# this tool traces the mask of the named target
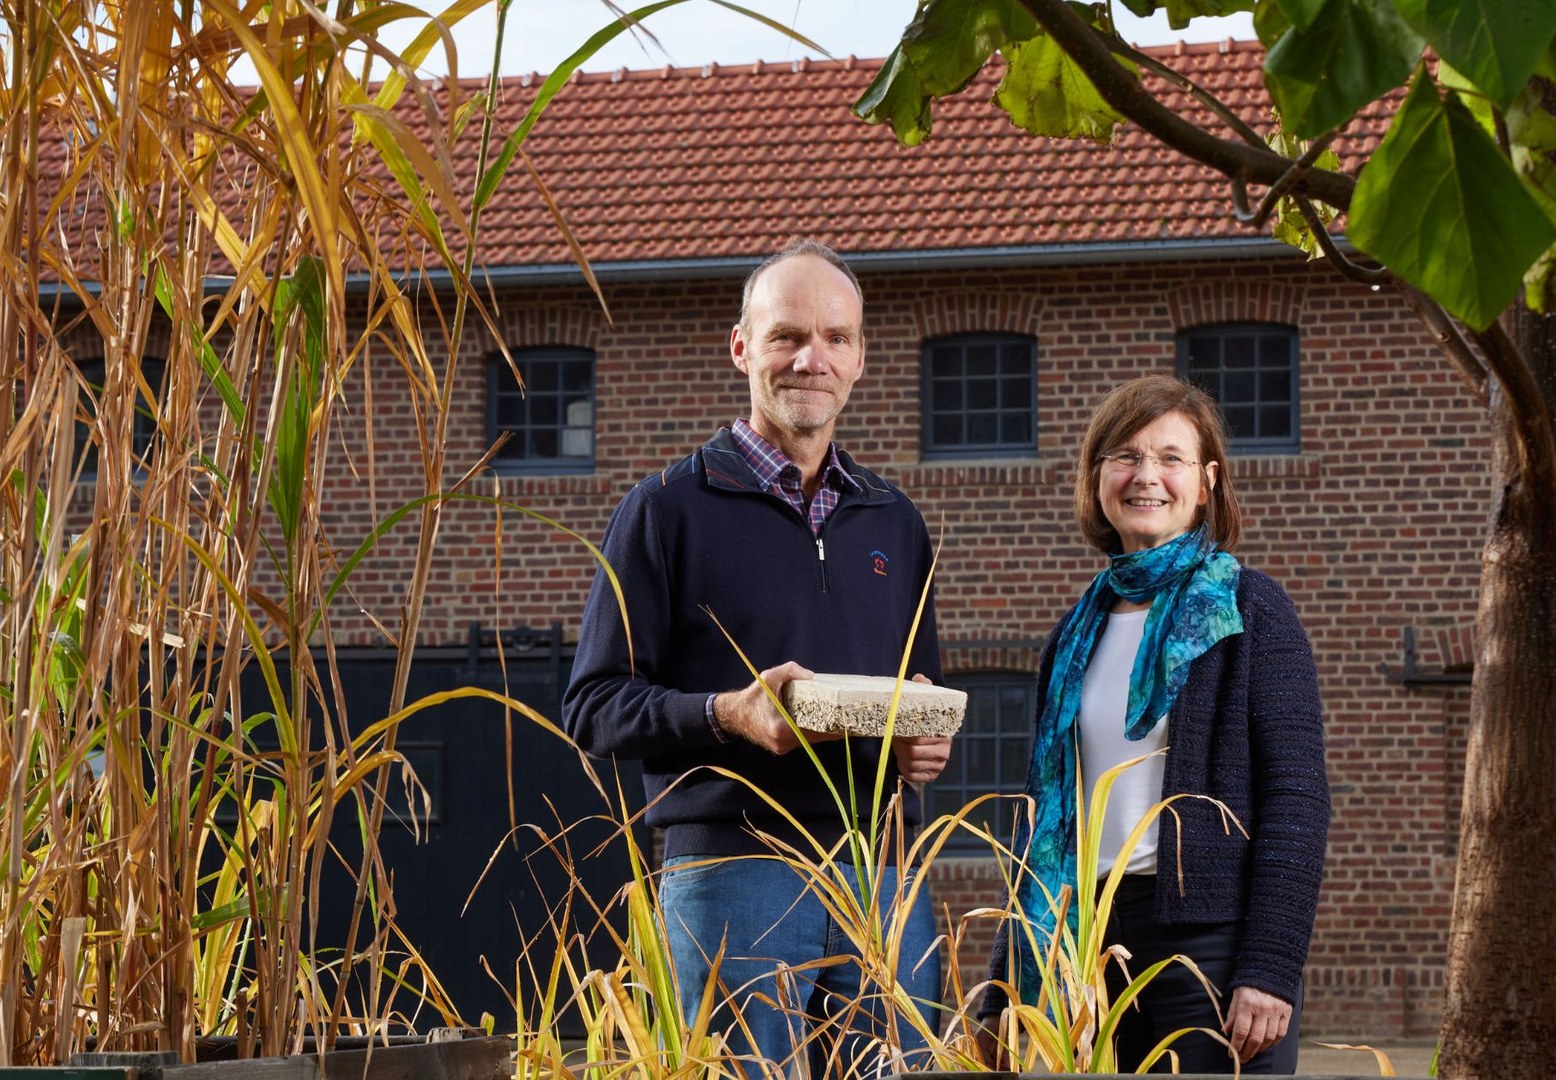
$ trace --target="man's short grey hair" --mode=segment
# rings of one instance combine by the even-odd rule
[[[860,300],[862,309],[864,300],[861,286],[853,270],[833,248],[817,240],[807,237],[795,237],[783,249],[769,257],[753,270],[744,283],[739,321],[740,328],[749,332],[748,311],[757,280],[768,270],[789,259],[801,256],[813,256],[821,259],[839,270],[848,278]]]

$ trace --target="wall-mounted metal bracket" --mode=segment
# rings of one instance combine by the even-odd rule
[[[1419,668],[1415,629],[1407,624],[1403,629],[1403,666],[1396,668],[1380,663],[1377,669],[1388,681],[1409,687],[1470,685],[1474,673],[1470,670],[1459,671],[1427,670]]]

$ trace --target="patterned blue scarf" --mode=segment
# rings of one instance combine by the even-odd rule
[[[1037,722],[1032,761],[1024,790],[1035,801],[1035,822],[1029,834],[1024,814],[1016,832],[1014,852],[1026,851],[1026,873],[1021,875],[1018,897],[1039,941],[1054,930],[1054,916],[1043,889],[1056,898],[1062,884],[1077,884],[1076,844],[1078,720],[1084,677],[1115,600],[1151,603],[1131,675],[1125,726],[1125,739],[1141,740],[1165,717],[1188,676],[1190,662],[1224,638],[1244,630],[1235,599],[1241,566],[1231,554],[1220,551],[1203,526],[1153,549],[1112,556],[1109,568],[1098,575],[1061,625],[1043,712]],[[1035,1003],[1039,987],[1037,967],[1022,933],[1010,934],[1021,954],[1021,994],[1028,1004]]]

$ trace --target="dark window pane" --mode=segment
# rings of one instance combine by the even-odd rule
[[[506,396],[497,399],[495,403],[494,423],[499,431],[513,430],[521,426],[523,418],[523,402],[519,398]]]
[[[1285,333],[1265,335],[1261,338],[1260,367],[1276,367],[1289,370],[1291,363],[1291,337]]]
[[[939,447],[954,446],[961,442],[962,427],[960,415],[936,416],[933,421],[933,442]]]
[[[555,391],[558,387],[558,368],[554,362],[537,361],[521,366],[521,371],[528,389],[531,393]]]
[[[968,417],[967,428],[967,443],[977,445],[987,445],[997,442],[998,436],[997,417],[991,414],[975,414]]]
[[[1256,395],[1256,377],[1253,372],[1228,370],[1223,376],[1222,387],[1221,404],[1225,406],[1253,401]]]
[[[969,784],[984,791],[994,790],[998,779],[998,765],[994,741],[984,738],[972,738],[964,742],[966,752],[965,757],[967,764],[967,779]]]
[[[1255,365],[1256,340],[1251,336],[1235,335],[1226,337],[1223,341],[1222,364],[1228,369],[1248,368]]]
[[[1024,411],[1030,409],[1032,386],[1030,378],[1026,377],[1015,378],[1006,376],[1000,380],[1000,408],[1008,410],[1020,409]]]
[[[562,389],[570,394],[581,392],[586,393],[592,391],[592,365],[587,363],[574,361],[566,363],[563,368]]]
[[[960,411],[963,407],[962,382],[936,379],[932,384],[932,395],[931,408],[938,413]]]
[[[1029,347],[1024,345],[1006,345],[1001,350],[1001,372],[1008,376],[1018,376],[1029,381],[1031,374],[1031,351]]]
[[[983,378],[969,380],[967,384],[967,408],[972,409],[991,409],[999,406],[999,386],[996,380]]]
[[[1258,434],[1255,423],[1255,411],[1252,407],[1238,406],[1223,406],[1222,412],[1225,417],[1230,434],[1234,438],[1252,438]]]
[[[1259,438],[1288,438],[1291,434],[1291,411],[1285,406],[1266,406],[1259,409]]]
[[[540,427],[553,427],[557,425],[560,418],[559,401],[555,397],[537,395],[530,398],[530,424]]]
[[[1030,441],[1030,419],[1027,413],[1005,414],[1001,419],[1001,433],[1000,442],[1007,444],[1017,444]]]
[[[996,374],[996,351],[993,345],[973,345],[968,348],[966,354],[966,374],[971,377],[986,377]]]
[[[1290,401],[1290,373],[1286,370],[1262,370],[1258,376],[1259,400],[1265,404]]]
[[[536,428],[529,431],[529,443],[527,456],[535,458],[553,458],[558,456],[558,433],[554,429],[550,430]]]
[[[1189,340],[1190,370],[1213,371],[1220,369],[1220,342],[1218,338],[1207,336],[1196,336]]]

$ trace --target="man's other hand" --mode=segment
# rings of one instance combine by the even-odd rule
[[[777,755],[785,754],[799,747],[799,737],[772,702],[763,687],[764,683],[776,695],[781,696],[783,685],[792,680],[813,678],[814,672],[791,660],[783,665],[762,671],[759,678],[742,690],[720,693],[714,698],[714,717],[719,726],[727,735],[744,739]],[[827,738],[811,735],[810,741]]]

